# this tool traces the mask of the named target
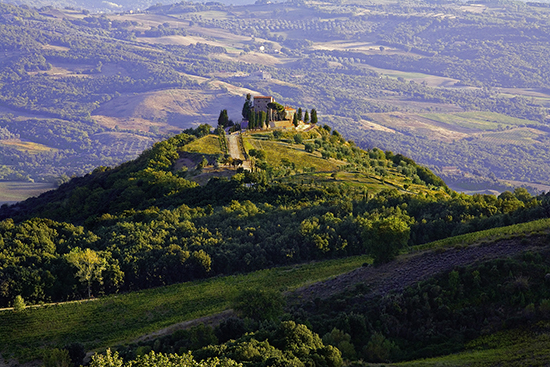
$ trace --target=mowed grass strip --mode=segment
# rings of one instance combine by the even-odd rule
[[[11,310],[0,312],[0,351],[4,358],[16,357],[21,363],[40,358],[44,347],[60,347],[73,342],[83,343],[87,350],[106,347],[132,340],[144,334],[155,331],[173,324],[217,313],[230,308],[236,296],[244,289],[273,289],[281,291],[289,291],[348,272],[360,266],[369,259],[365,255],[321,262],[269,269],[247,274],[213,278],[201,281],[191,282],[107,297],[95,301],[61,304],[28,309],[21,313],[15,313]]]
[[[516,224],[508,226],[495,228],[451,237],[421,245],[411,247],[403,251],[403,253],[421,251],[431,249],[441,248],[453,246],[466,246],[482,242],[493,242],[498,240],[514,238],[535,234],[546,234],[550,232],[550,218],[546,218],[529,222]]]
[[[183,148],[184,151],[192,153],[215,154],[224,154],[220,147],[218,135],[208,135],[198,139],[197,139],[188,144],[186,144]]]
[[[511,127],[515,127],[525,125],[540,125],[540,123],[534,121],[516,118],[501,114],[492,112],[485,112],[478,111],[474,112],[448,113],[434,113],[420,114],[420,116],[453,126],[458,126],[466,128],[482,130],[486,131],[497,130],[500,128]]]

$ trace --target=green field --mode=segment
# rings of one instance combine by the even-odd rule
[[[268,288],[280,291],[289,291],[356,269],[369,259],[365,256],[348,258],[265,270],[243,275],[219,277],[202,281],[192,282],[108,297],[92,302],[71,303],[28,309],[20,315],[9,310],[0,312],[0,329],[1,351],[4,358],[14,357],[23,362],[41,358],[43,347],[59,347],[77,341],[83,343],[88,351],[130,341],[149,332],[155,331],[173,324],[217,313],[230,308],[233,301],[243,288]]]
[[[513,329],[482,337],[471,342],[466,346],[471,350],[455,354],[434,358],[394,364],[390,364],[387,366],[425,367],[436,366],[440,367],[463,366],[477,367],[500,366],[548,366],[548,357],[550,354],[550,330],[548,322],[541,322],[534,326],[532,330],[526,329]]]
[[[22,181],[8,181],[6,182],[0,182],[0,204],[5,203],[12,203],[22,201],[30,197],[37,196],[46,191],[48,191],[56,188],[55,184],[49,183],[37,183]]]
[[[476,111],[477,112],[467,112],[443,114],[441,113],[433,113],[421,114],[420,116],[439,122],[454,126],[458,126],[466,128],[485,131],[489,131],[512,127],[516,127],[524,125],[541,125],[538,122],[529,120],[520,119],[497,113]]]

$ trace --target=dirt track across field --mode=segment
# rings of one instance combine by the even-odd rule
[[[243,154],[243,148],[240,141],[241,137],[240,134],[231,134],[227,136],[228,147],[229,153],[233,159],[238,159],[243,161],[243,168],[250,171],[251,169],[251,164],[250,160],[246,160]]]

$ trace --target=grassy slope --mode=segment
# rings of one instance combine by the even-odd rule
[[[142,335],[176,323],[214,314],[230,308],[231,302],[242,288],[268,288],[284,291],[289,291],[345,273],[362,265],[368,258],[364,256],[350,258],[265,270],[245,275],[230,276],[169,286],[126,294],[106,297],[92,302],[69,303],[28,309],[23,314],[16,314],[11,311],[0,312],[0,340],[4,340],[2,351],[5,358],[9,356],[19,358],[21,362],[39,358],[43,347],[61,346],[76,341],[84,343],[88,350],[100,348],[132,340]],[[453,366],[457,365],[480,366],[490,366],[497,362],[504,362],[508,365],[525,365],[523,361],[529,361],[529,365],[546,365],[550,335],[548,325],[541,327],[537,329],[513,330],[478,339],[469,344],[471,350],[454,355],[396,364],[400,366]],[[466,239],[462,236],[447,239],[445,243],[435,243],[415,248],[415,250],[460,244],[465,246],[494,241],[503,238],[516,237],[535,232],[547,232],[550,225],[550,219],[501,228],[498,233],[492,230],[479,232]]]
[[[464,352],[446,356],[414,361],[395,364],[390,364],[391,366],[414,367],[425,367],[436,366],[440,367],[453,366],[474,366],[478,367],[497,366],[548,366],[548,360],[550,353],[550,331],[548,322],[543,322],[538,324],[531,329],[515,329],[497,333],[492,335],[481,337],[469,344],[471,349]]]
[[[403,251],[404,252],[411,252],[455,246],[468,246],[476,243],[485,242],[493,242],[498,240],[522,237],[532,234],[545,234],[549,232],[550,226],[550,219],[546,218],[547,219],[541,219],[530,222],[522,223],[504,227],[499,227],[477,232],[474,232],[447,238],[425,244],[412,247]]]
[[[357,257],[265,270],[249,274],[214,278],[208,280],[174,285],[120,295],[109,296],[93,302],[71,303],[28,309],[20,315],[7,310],[0,313],[0,329],[1,351],[4,357],[13,356],[23,362],[41,357],[41,348],[63,346],[72,342],[80,342],[85,344],[87,350],[104,347],[132,340],[142,335],[176,323],[214,314],[230,308],[232,302],[242,288],[269,288],[282,291],[291,290],[353,270],[368,260],[365,256]]]
[[[372,194],[390,188],[395,188],[401,191],[422,192],[433,192],[423,185],[412,184],[406,177],[394,168],[388,168],[388,175],[383,177],[372,172],[359,172],[345,167],[349,162],[332,159],[323,159],[319,150],[308,154],[304,148],[304,144],[296,144],[291,142],[293,133],[287,133],[284,140],[268,140],[264,133],[257,133],[245,135],[244,144],[246,150],[254,149],[266,151],[266,160],[272,167],[279,167],[283,158],[287,159],[296,166],[294,174],[278,180],[282,182],[295,182],[303,184],[313,183],[317,185],[337,185],[367,191]],[[305,143],[314,139],[304,140]],[[406,190],[403,185],[408,185]]]

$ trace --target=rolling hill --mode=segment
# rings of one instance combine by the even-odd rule
[[[534,197],[521,188],[498,196],[459,194],[448,189],[438,177],[407,157],[376,149],[363,151],[326,125],[305,131],[260,131],[239,135],[237,141],[251,161],[252,172],[228,165],[226,135],[211,135],[202,126],[158,143],[134,160],[110,169],[101,167],[82,178],[74,178],[54,191],[1,210],[0,232],[2,240],[2,305],[9,306],[19,294],[29,304],[38,305],[24,310],[0,312],[4,343],[1,351],[3,358],[30,361],[40,357],[64,360],[62,348],[100,351],[113,346],[127,361],[154,351],[158,353],[193,352],[194,359],[227,358],[252,365],[292,359],[339,366],[343,360],[378,362],[410,360],[475,349],[481,364],[499,360],[488,351],[501,348],[499,342],[483,342],[490,334],[499,340],[520,327],[523,338],[505,342],[517,349],[528,339],[540,346],[547,332],[544,325],[550,291],[547,281],[548,198],[544,195]],[[249,289],[267,309],[274,307],[271,321],[259,321],[268,314],[247,314],[238,301]],[[309,357],[276,340],[283,333],[304,333],[303,348],[310,348]],[[74,259],[87,252],[99,258],[90,278],[78,277],[79,262]],[[270,351],[263,360],[235,352],[246,347],[254,356],[260,345]],[[286,314],[276,307],[281,292],[285,292]],[[90,293],[101,297],[94,301],[62,302],[83,299]],[[533,363],[547,363],[545,357],[536,357]],[[199,323],[211,321],[212,329]]]

